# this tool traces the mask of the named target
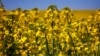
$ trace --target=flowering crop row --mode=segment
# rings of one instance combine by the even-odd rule
[[[40,16],[40,13],[38,9],[39,8],[35,8],[31,10],[22,10],[19,8],[15,10],[9,11],[5,11],[4,9],[0,8],[1,9],[0,12],[0,56],[6,56],[4,55],[11,56],[69,56],[100,56],[99,51],[100,53],[100,10],[99,10],[95,13],[90,15],[88,19],[88,17],[86,18],[77,19],[69,8],[65,7],[63,10],[59,11],[55,5],[50,5],[47,10],[43,14],[43,16]]]

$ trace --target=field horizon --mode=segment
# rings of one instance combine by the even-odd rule
[[[78,9],[76,10],[72,10],[72,14],[73,13],[75,17],[80,19],[81,18],[87,18],[90,14],[94,14],[95,13],[97,9],[92,10],[90,9],[91,10],[87,9],[83,10],[85,9]],[[45,12],[45,10],[40,10],[41,12],[40,13],[42,17]],[[61,11],[60,9],[59,11]]]

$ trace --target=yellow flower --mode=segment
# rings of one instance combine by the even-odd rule
[[[97,29],[93,29],[94,34],[96,31],[97,33]]]
[[[6,29],[5,34],[7,34],[8,36],[9,32],[8,29],[7,31]]]
[[[27,43],[26,42],[25,47],[28,47],[29,45],[29,43]]]
[[[31,33],[31,30],[28,30],[28,33]]]
[[[63,43],[61,43],[62,50],[64,48],[65,44]]]
[[[18,35],[16,34],[13,35],[15,42],[17,39]]]
[[[88,46],[87,48],[86,46],[84,50],[87,51],[88,50]]]
[[[80,51],[80,48],[82,47],[76,47],[77,50]]]
[[[74,32],[70,35],[72,35],[72,37],[77,37],[75,32]]]
[[[19,41],[19,43],[23,43],[28,39],[26,37],[22,37]]]
[[[39,45],[38,50],[41,50],[42,48],[42,46],[40,46]]]
[[[39,31],[37,31],[36,34],[36,36],[39,36],[41,32]]]
[[[59,52],[58,56],[64,56],[61,50],[60,53]]]

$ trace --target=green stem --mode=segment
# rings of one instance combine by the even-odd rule
[[[73,40],[68,30],[68,34],[72,42],[70,43],[72,43],[74,48],[75,56],[77,56],[76,50],[75,49],[75,45]]]
[[[46,49],[47,51],[46,52],[47,56],[50,56],[49,52],[48,41],[46,37],[46,33],[45,33],[46,45]]]

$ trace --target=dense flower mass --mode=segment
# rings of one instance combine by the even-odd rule
[[[22,10],[21,8],[15,9],[17,10],[6,11],[2,8],[0,8],[0,56],[69,56],[100,56],[99,51],[100,53],[100,9],[95,12],[97,13],[91,14],[90,15],[90,16],[86,18],[83,18],[79,19],[75,17],[70,8],[66,7],[62,10],[59,11],[55,5],[50,5],[47,10],[43,13],[42,12],[43,16],[40,15],[40,10],[37,9],[39,8],[35,8],[31,10]]]

